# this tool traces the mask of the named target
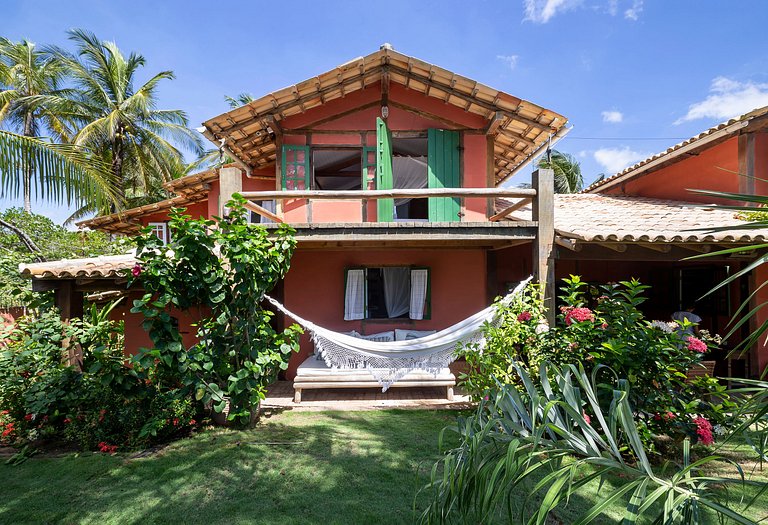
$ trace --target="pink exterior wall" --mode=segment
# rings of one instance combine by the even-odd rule
[[[486,266],[485,251],[478,249],[423,249],[415,250],[403,249],[386,251],[368,250],[327,251],[311,250],[298,250],[292,260],[291,268],[284,282],[283,301],[286,306],[300,315],[326,328],[344,332],[354,330],[364,334],[376,333],[395,329],[438,330],[449,326],[486,307]],[[431,307],[431,319],[415,321],[406,319],[390,320],[344,321],[344,270],[351,267],[392,265],[430,267]],[[300,354],[292,357],[287,375],[290,380],[294,377],[296,369],[312,351],[312,344],[306,334],[301,340],[302,348]]]
[[[703,189],[716,191],[737,192],[739,187],[738,173],[738,137],[733,137],[727,141],[705,150],[694,156],[690,156],[680,161],[629,181],[617,187],[609,189],[604,193],[621,194],[708,203],[717,202],[712,197],[691,193],[688,189]]]

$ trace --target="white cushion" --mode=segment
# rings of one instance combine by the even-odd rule
[[[367,340],[371,341],[382,342],[388,342],[395,341],[395,331],[386,331],[373,334],[366,335],[362,335],[358,334],[357,337]]]
[[[396,329],[395,332],[395,340],[398,341],[411,340],[420,338],[435,334],[437,332],[434,330],[421,331],[415,330],[408,330]]]

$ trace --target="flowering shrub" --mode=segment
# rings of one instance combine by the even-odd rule
[[[482,351],[475,345],[461,350],[469,365],[469,372],[461,378],[475,400],[496,389],[496,381],[511,383],[515,381],[514,365],[519,365],[534,371],[545,361],[561,366],[570,365],[582,366],[599,381],[612,386],[619,379],[626,379],[631,386],[628,395],[644,442],[652,451],[656,435],[665,434],[680,439],[687,436],[704,443],[710,441],[701,435],[701,425],[694,423],[694,414],[721,425],[729,425],[729,414],[734,406],[723,387],[713,378],[703,377],[687,383],[686,371],[700,361],[708,346],[695,336],[683,339],[676,323],[646,320],[640,310],[647,287],[634,280],[597,287],[589,287],[575,275],[564,281],[556,325],[545,331],[535,329],[542,322],[544,313],[537,288],[533,287],[507,305],[497,303],[502,312],[500,326],[486,328],[487,345]],[[608,396],[600,401],[607,405],[613,401]]]

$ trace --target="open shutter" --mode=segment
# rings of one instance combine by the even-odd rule
[[[391,135],[384,120],[377,117],[377,157],[376,161],[377,189],[393,189],[392,151],[391,140]],[[378,199],[378,222],[392,222],[394,219],[394,199]]]
[[[460,188],[460,168],[459,141],[460,135],[458,131],[434,129],[428,129],[428,188]],[[460,220],[460,198],[428,198],[429,222],[454,222]]]
[[[303,145],[283,145],[282,150],[282,188],[285,190],[310,190],[309,146]]]

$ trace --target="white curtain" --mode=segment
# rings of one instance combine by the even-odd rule
[[[263,201],[257,201],[254,203],[273,213],[277,212],[276,211],[276,204],[274,200],[267,200]],[[251,214],[251,223],[258,223],[262,224],[273,223],[271,219],[258,214],[252,211]]]
[[[426,188],[428,183],[428,178],[427,157],[393,157],[393,188],[398,189],[419,189]],[[394,206],[400,206],[410,201],[412,199],[395,199]]]
[[[410,295],[410,319],[417,320],[423,319],[427,293],[428,269],[415,269],[410,271],[411,282]]]
[[[383,278],[385,302],[389,319],[401,316],[409,311],[409,285],[410,277],[408,268],[398,267],[383,267]]]
[[[364,318],[365,311],[365,270],[361,269],[353,269],[347,271],[347,277],[345,295],[345,307],[344,320],[359,320]]]

